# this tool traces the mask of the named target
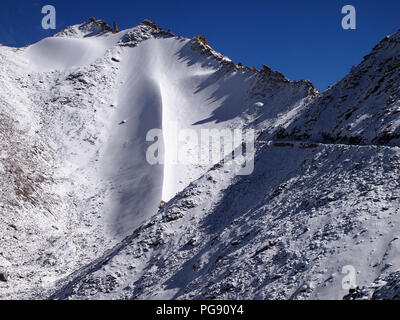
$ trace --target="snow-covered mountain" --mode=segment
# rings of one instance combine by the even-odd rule
[[[85,23],[69,27],[53,37],[21,49],[0,47],[0,120],[1,150],[0,229],[1,233],[0,272],[8,275],[8,280],[0,283],[0,298],[107,299],[340,299],[348,293],[342,286],[342,267],[350,265],[355,268],[357,285],[366,285],[400,268],[398,251],[399,175],[400,154],[399,147],[400,101],[397,68],[400,32],[383,40],[363,62],[344,79],[321,94],[307,81],[291,81],[266,66],[261,71],[237,64],[213,50],[203,36],[187,39],[161,29],[148,19],[134,28],[115,33],[104,21],[92,19]],[[153,128],[163,128],[166,158],[180,153],[173,141],[175,129],[254,129],[257,135],[254,173],[242,177],[222,164],[152,166],[146,160],[146,133]]]
[[[302,140],[306,139],[320,142],[354,144],[366,144],[400,146],[400,140],[400,78],[398,77],[400,69],[400,31],[393,35],[385,37],[357,67],[353,67],[346,77],[320,95],[313,103],[309,104],[300,117],[293,123],[282,128],[279,135]]]

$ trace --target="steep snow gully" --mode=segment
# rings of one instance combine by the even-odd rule
[[[139,226],[157,210],[161,200],[168,201],[191,182],[205,172],[205,168],[184,167],[171,164],[155,167],[148,164],[145,157],[148,144],[146,137],[149,130],[156,128],[163,129],[165,144],[177,139],[169,133],[179,129],[194,127],[198,130],[205,127],[210,127],[210,121],[205,119],[216,110],[226,105],[224,93],[234,92],[230,99],[236,103],[231,106],[230,114],[224,114],[225,119],[217,119],[222,125],[212,125],[212,128],[226,128],[241,111],[243,98],[250,85],[242,85],[252,81],[246,75],[214,77],[218,62],[194,53],[191,40],[165,35],[149,22],[133,30],[127,30],[115,35],[111,34],[96,36],[91,31],[89,39],[84,33],[61,33],[60,37],[45,39],[27,49],[23,56],[27,59],[29,70],[33,73],[57,71],[67,73],[83,69],[88,65],[93,65],[105,56],[111,56],[112,68],[116,69],[115,84],[111,97],[105,97],[115,111],[100,120],[107,131],[106,138],[96,161],[99,174],[113,184],[113,189],[108,193],[107,211],[112,217],[120,234]],[[86,150],[77,150],[73,157],[79,159],[81,170],[85,171],[84,166],[93,166],[93,162],[86,158],[93,156]],[[175,142],[165,146],[166,157],[174,157],[173,153],[178,153]],[[140,37],[149,38],[155,32],[154,38],[140,43]],[[167,125],[178,125],[171,131]]]
[[[343,288],[341,271],[344,266],[354,267],[356,285],[368,285],[378,279],[392,279],[400,266],[398,256],[399,173],[400,83],[399,75],[400,32],[386,38],[346,77],[321,94],[307,80],[292,81],[265,66],[260,70],[243,66],[214,51],[203,36],[188,39],[166,32],[147,20],[134,28],[115,33],[102,21],[92,18],[87,22],[67,28],[54,36],[24,48],[0,47],[0,213],[0,272],[7,272],[8,280],[0,283],[0,299],[32,298],[39,299],[195,299],[309,299],[316,298],[341,299],[349,292]],[[188,129],[198,132],[203,129],[254,129],[257,137],[254,172],[247,176],[238,176],[233,170],[216,162],[190,165],[173,163],[183,151],[197,149],[194,141],[180,140],[176,133]],[[149,146],[157,141],[147,141],[151,129],[162,129],[164,160],[163,165],[151,165],[146,157]]]

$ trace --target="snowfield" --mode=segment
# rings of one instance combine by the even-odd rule
[[[147,20],[134,28],[115,33],[103,21],[92,19],[85,23],[69,27],[56,35],[24,48],[0,47],[0,274],[7,274],[7,281],[0,280],[0,299],[293,299],[398,298],[398,272],[400,268],[399,135],[400,120],[399,33],[386,38],[346,77],[321,94],[307,80],[292,81],[265,66],[261,71],[238,65],[212,49],[202,36],[188,39],[166,32]],[[239,177],[230,165],[219,163],[196,165],[150,165],[145,158],[150,143],[145,139],[150,129],[162,129],[166,161],[179,155],[182,142],[176,143],[175,130],[190,129],[254,129],[257,137],[254,173]],[[342,268],[351,265],[355,271],[356,291],[344,290]]]

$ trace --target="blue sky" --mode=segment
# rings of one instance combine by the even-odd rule
[[[136,25],[147,17],[165,29],[171,29],[174,33],[188,37],[204,34],[216,50],[243,64],[260,68],[263,64],[280,71],[290,79],[310,79],[320,91],[335,83],[348,73],[352,65],[357,65],[384,36],[396,32],[400,27],[400,0],[277,0],[249,0],[245,1],[205,0],[200,1],[180,0],[163,1],[153,0],[148,1],[122,0],[115,1],[91,0],[1,0],[0,9],[0,43],[12,46],[23,46],[37,41],[55,32],[41,29],[41,7],[47,4],[55,5],[57,12],[57,31],[69,25],[86,21],[92,16],[101,18],[111,24],[115,19],[121,30]],[[357,13],[357,30],[343,30],[341,26],[342,17],[341,8],[348,4],[355,6]]]

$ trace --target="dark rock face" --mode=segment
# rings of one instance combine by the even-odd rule
[[[145,20],[140,24],[148,26],[154,29],[159,29],[158,26],[152,21],[147,19]]]

